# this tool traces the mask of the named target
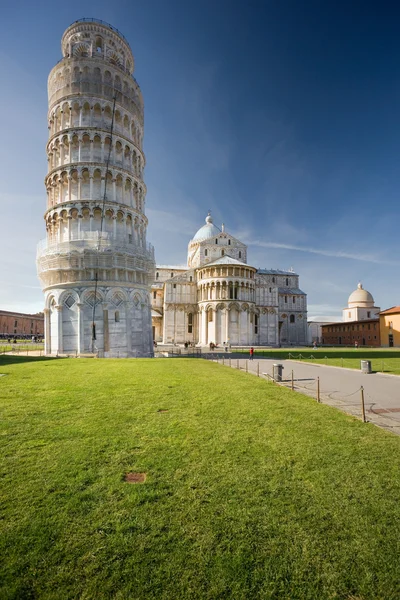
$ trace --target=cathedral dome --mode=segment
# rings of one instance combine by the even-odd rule
[[[356,290],[351,293],[348,300],[348,307],[374,307],[374,299],[372,295],[368,291],[363,289],[362,283],[359,283]]]
[[[201,227],[197,232],[193,238],[191,242],[197,242],[205,240],[209,238],[212,238],[218,235],[220,231],[213,223],[212,217],[209,213],[205,220],[206,224]]]

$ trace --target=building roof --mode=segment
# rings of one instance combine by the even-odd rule
[[[301,289],[297,288],[278,288],[278,292],[279,294],[288,295],[307,295]]]
[[[348,308],[359,307],[374,307],[374,299],[372,295],[368,291],[364,289],[361,283],[359,283],[356,290],[351,293],[348,299]]]
[[[32,318],[40,319],[44,319],[44,313],[40,312],[35,314],[27,313],[22,313],[3,310],[0,310],[0,315],[9,316],[14,316]]]
[[[188,270],[188,267],[184,265],[157,265],[156,268],[156,270],[161,270],[163,269],[175,271],[173,270]]]
[[[205,220],[206,224],[201,227],[196,233],[191,242],[197,242],[201,241],[218,236],[219,233],[221,233],[220,229],[213,224],[212,216],[208,214]]]
[[[380,312],[380,314],[391,314],[400,313],[400,306],[395,306]]]
[[[205,268],[209,266],[220,265],[228,264],[229,265],[242,266],[251,268],[255,268],[249,265],[229,256],[230,255],[225,255],[212,262],[208,263],[205,264],[198,268]]]
[[[267,275],[281,275],[294,276],[298,276],[298,274],[293,271],[285,271],[277,269],[258,269],[256,274]]]

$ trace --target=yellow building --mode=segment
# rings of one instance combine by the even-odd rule
[[[380,327],[381,347],[400,347],[400,306],[396,306],[380,312]]]

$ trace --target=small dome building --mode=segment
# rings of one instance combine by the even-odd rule
[[[343,321],[348,322],[379,318],[380,308],[375,306],[374,298],[371,293],[363,288],[362,283],[359,283],[356,290],[351,293],[348,299],[348,306],[343,309]]]

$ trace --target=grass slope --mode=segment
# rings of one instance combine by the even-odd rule
[[[400,595],[398,560],[400,549],[400,439],[296,393],[276,387],[250,375],[201,360],[180,359],[164,360],[59,360],[0,357],[0,380],[1,424],[1,598],[84,599],[254,599],[398,599]],[[147,481],[141,485],[129,485],[122,479],[128,471],[147,472]]]

